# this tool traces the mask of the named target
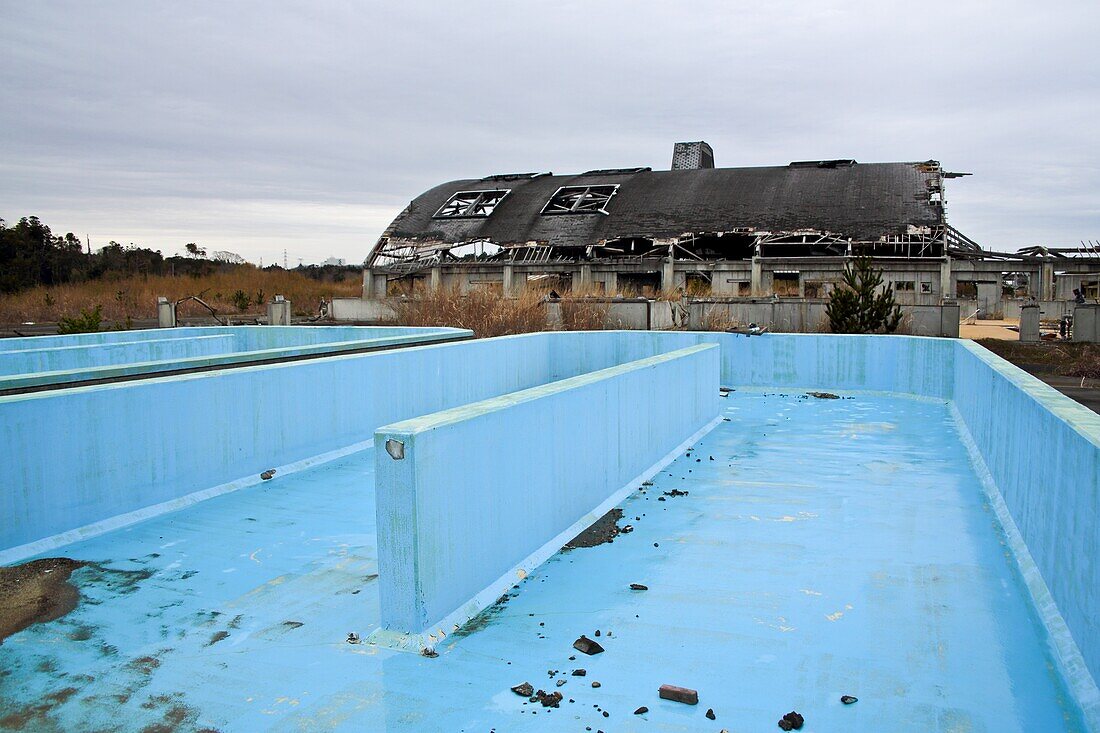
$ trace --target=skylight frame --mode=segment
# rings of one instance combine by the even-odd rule
[[[511,193],[511,189],[488,189],[484,190],[460,191],[453,194],[435,213],[432,218],[439,219],[488,218],[506,197]]]
[[[546,203],[541,211],[541,215],[610,214],[605,207],[617,193],[620,184],[594,184],[590,185],[575,185],[559,187]]]

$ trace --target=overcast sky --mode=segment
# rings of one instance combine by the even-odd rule
[[[1029,244],[1072,245],[1100,234],[1100,2],[736,2],[480,2],[370,4],[359,2],[40,2],[0,0],[0,216],[10,223],[37,214],[57,233],[73,232],[99,246],[112,239],[176,253],[189,241],[269,263],[287,250],[291,265],[337,256],[360,263],[384,227],[417,193],[446,180],[520,171],[576,172],[594,168],[643,165],[668,169],[673,141],[703,139],[713,144],[717,166],[772,165],[801,159],[854,158],[862,162],[941,160],[947,169],[975,175],[948,182],[948,220],[985,247],[1010,251]]]

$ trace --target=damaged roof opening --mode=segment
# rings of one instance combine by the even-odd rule
[[[511,189],[495,189],[497,190],[474,191],[464,191],[455,193],[433,216],[433,218],[458,218],[487,217],[491,215],[496,206],[509,193]]]
[[[608,214],[604,207],[616,193],[618,185],[574,186],[567,186],[559,188],[542,210],[541,214],[580,214],[597,213]]]

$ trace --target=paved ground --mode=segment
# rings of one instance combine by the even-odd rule
[[[603,545],[560,552],[460,633],[451,636],[434,659],[345,642],[349,631],[366,638],[378,619],[371,453],[357,454],[70,546],[64,554],[91,563],[71,576],[83,597],[71,614],[18,632],[0,645],[0,730],[148,730],[623,731],[768,731],[792,708],[807,717],[805,731],[1061,731],[1082,729],[1049,657],[1044,636],[944,404],[862,395],[838,401],[738,390],[724,400],[726,422],[620,506],[633,531]],[[564,696],[559,708],[543,708],[508,689],[523,682]],[[664,682],[698,689],[698,707],[660,700],[655,691]],[[571,647],[580,633],[599,640],[607,651],[589,658]],[[516,497],[537,512],[543,497],[523,497],[519,486]],[[852,707],[838,702],[845,693],[860,698]]]

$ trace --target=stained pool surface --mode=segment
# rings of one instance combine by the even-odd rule
[[[796,392],[738,390],[724,399],[720,426],[620,505],[632,531],[607,544],[560,552],[429,658],[345,641],[350,631],[365,639],[379,620],[372,454],[367,450],[51,552],[94,563],[72,574],[83,599],[66,617],[15,633],[0,646],[0,730],[148,730],[623,731],[774,730],[781,715],[794,709],[806,717],[805,731],[1047,731],[1084,730],[1047,647],[1048,643],[945,403],[861,394],[821,400]],[[522,682],[565,696],[559,708],[543,708],[508,689]],[[693,706],[658,699],[657,688],[666,683],[698,689],[700,703]],[[606,652],[588,657],[571,648],[575,638],[597,633]],[[849,707],[838,702],[845,693],[860,699]]]

